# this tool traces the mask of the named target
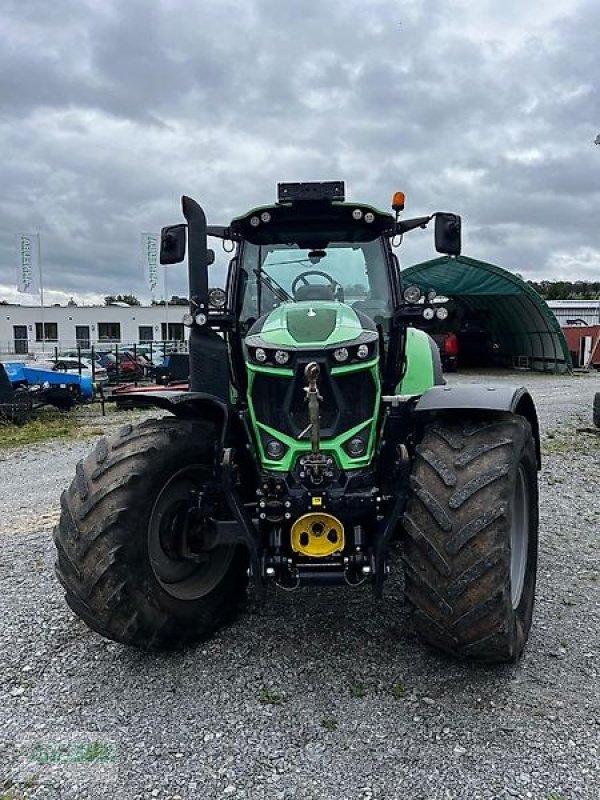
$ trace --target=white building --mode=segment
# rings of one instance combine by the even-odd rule
[[[129,306],[122,304],[113,304],[108,306],[49,306],[42,309],[38,306],[0,305],[0,355],[36,353],[70,350],[78,346],[83,349],[109,347],[117,345],[147,344],[151,342],[176,341],[184,342],[187,337],[187,330],[182,323],[182,318],[188,309],[187,305],[151,306]],[[584,324],[589,325],[600,325],[600,300],[557,300],[547,302],[561,326]]]
[[[0,305],[0,355],[37,353],[69,350],[79,346],[83,349],[109,347],[119,344],[128,345],[167,341],[184,341],[187,335],[181,319],[188,309],[187,305],[151,306],[130,306],[119,304],[106,306],[52,306],[42,309],[38,306]]]
[[[576,325],[596,325],[600,324],[600,300],[551,300],[546,302],[557,318],[561,327]]]

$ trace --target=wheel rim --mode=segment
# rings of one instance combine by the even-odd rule
[[[520,603],[524,585],[528,556],[529,532],[529,500],[526,475],[524,467],[520,464],[518,472],[513,500],[512,522],[510,536],[511,555],[510,563],[511,600],[513,609],[517,608]]]
[[[175,543],[184,521],[185,513],[190,505],[190,495],[193,490],[198,490],[207,479],[208,471],[203,466],[191,466],[178,471],[164,484],[155,501],[148,524],[148,549],[151,566],[157,581],[166,592],[176,599],[188,601],[199,599],[212,591],[224,577],[231,563],[235,550],[235,545],[218,546],[197,553],[199,561],[184,557],[179,551]]]

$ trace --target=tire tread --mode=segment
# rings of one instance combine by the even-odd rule
[[[67,604],[89,627],[107,638],[146,649],[176,648],[208,636],[233,616],[246,594],[245,558],[238,553],[223,581],[209,595],[204,612],[201,598],[195,602],[199,609],[198,616],[192,614],[189,602],[170,599],[152,576],[155,586],[149,589],[148,579],[130,553],[132,535],[144,536],[139,520],[148,512],[152,502],[142,487],[154,480],[161,469],[161,456],[170,451],[172,460],[176,461],[177,453],[190,454],[192,446],[199,462],[211,457],[214,438],[213,424],[201,420],[187,421],[168,418],[147,420],[136,426],[125,424],[114,436],[101,439],[87,458],[77,465],[73,482],[61,497],[61,516],[53,534],[56,547],[56,575],[64,589]],[[161,598],[169,600],[161,605]]]
[[[459,423],[449,420],[426,426],[421,442],[417,448],[410,482],[411,490],[403,522],[404,533],[405,593],[414,611],[413,617],[417,633],[429,644],[459,657],[490,661],[514,660],[522,652],[531,622],[519,624],[511,604],[509,527],[511,516],[511,493],[520,458],[526,458],[528,465],[535,464],[535,447],[529,422],[517,415],[499,414],[481,418],[467,419]],[[537,477],[535,485],[536,527],[531,533],[537,544]]]

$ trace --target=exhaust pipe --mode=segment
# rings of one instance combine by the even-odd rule
[[[207,225],[205,213],[200,205],[194,200],[187,196],[182,196],[182,211],[188,225],[188,275],[190,294],[190,311],[199,324],[205,324],[208,319],[208,267],[209,263],[207,243]],[[204,319],[204,323],[200,322]]]

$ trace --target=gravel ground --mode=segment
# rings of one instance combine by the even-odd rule
[[[600,566],[598,539],[600,524],[600,438],[576,429],[590,424],[593,393],[600,390],[600,376],[559,378],[524,375],[509,380],[528,383],[538,406],[543,434],[544,465],[541,475],[541,550],[537,604],[530,644],[520,665],[491,668],[454,662],[425,649],[416,639],[402,601],[400,576],[389,581],[383,602],[376,602],[368,591],[333,590],[270,594],[265,609],[248,612],[200,648],[175,655],[147,655],[100,639],[69,612],[53,574],[51,534],[60,490],[71,480],[77,460],[88,452],[93,440],[33,446],[23,452],[0,451],[0,598],[0,775],[6,798],[270,798],[407,798],[530,798],[548,800],[599,799],[600,700],[599,695]],[[104,760],[81,764],[81,745],[95,743]],[[65,760],[46,763],[51,748]],[[475,380],[459,374],[451,382]],[[101,423],[110,430],[115,417]]]

